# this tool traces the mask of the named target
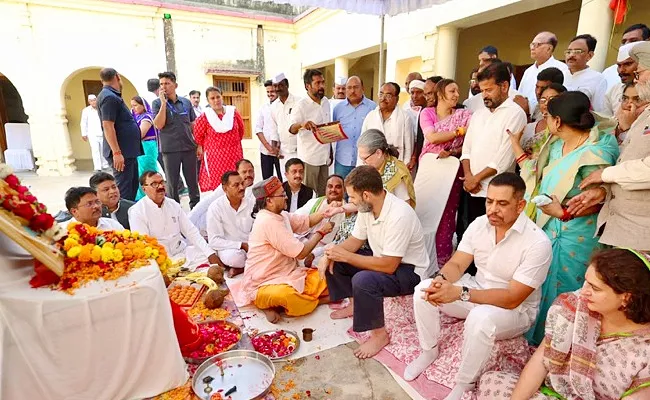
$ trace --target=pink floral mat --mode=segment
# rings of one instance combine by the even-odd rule
[[[385,326],[391,337],[391,343],[375,356],[377,360],[385,364],[398,375],[403,377],[404,368],[418,356],[421,350],[418,339],[413,310],[412,295],[385,299],[384,303],[385,321]],[[409,384],[426,399],[443,399],[450,391],[454,384],[460,362],[463,339],[464,321],[441,314],[442,331],[439,343],[439,357],[420,377]],[[517,373],[521,371],[533,352],[523,337],[519,337],[497,342],[485,367],[484,371],[503,371]],[[354,333],[350,327],[349,334],[359,342],[366,341],[367,333]],[[475,393],[469,393],[463,398],[467,400],[476,398]]]

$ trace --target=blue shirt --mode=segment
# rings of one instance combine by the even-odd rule
[[[339,164],[347,166],[355,166],[357,161],[357,141],[360,136],[363,123],[367,115],[378,106],[377,104],[364,96],[359,104],[355,107],[351,105],[347,99],[338,104],[334,109],[333,114],[333,121],[340,121],[342,127],[349,139],[341,141],[336,143],[336,152],[335,159]]]

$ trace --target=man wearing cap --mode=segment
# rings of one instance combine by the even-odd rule
[[[145,171],[140,177],[140,183],[146,196],[130,208],[128,212],[131,230],[156,238],[165,248],[170,257],[177,260],[182,259],[186,260],[185,266],[191,269],[205,263],[224,265],[202,236],[199,231],[190,221],[186,213],[176,201],[166,197],[165,181],[159,173],[154,171]]]
[[[304,215],[290,214],[285,211],[287,199],[281,181],[274,176],[254,185],[252,190],[256,200],[253,212],[255,219],[249,238],[248,254],[242,279],[233,282],[231,289],[235,301],[238,307],[253,304],[264,312],[269,322],[276,323],[281,320],[280,313],[284,312],[289,316],[299,316],[311,313],[317,306],[322,298],[326,298],[326,281],[319,277],[317,269],[309,269],[298,265],[298,260],[302,260],[309,255],[321,239],[333,229],[332,223],[325,223],[305,244],[295,237],[293,233],[303,233],[330,216],[327,212]]]
[[[102,155],[103,151],[103,135],[102,126],[97,109],[97,97],[93,94],[91,94],[87,97],[89,105],[82,110],[81,121],[81,131],[82,139],[90,144],[93,162],[93,167],[95,172],[109,168],[109,164]]]
[[[407,93],[410,94],[410,87],[412,81],[417,80],[423,81],[423,78],[420,72],[410,72],[407,76],[405,81],[405,85],[404,87]],[[402,110],[406,112],[408,111],[414,106],[411,100],[413,99],[409,98],[402,106]]]
[[[610,88],[605,97],[605,107],[603,111],[603,114],[611,117],[616,115],[620,108],[622,102],[622,98],[625,86],[634,82],[634,71],[636,71],[638,65],[636,61],[629,56],[629,50],[637,43],[629,43],[621,46],[618,53],[616,65],[620,82]]]
[[[343,130],[346,134],[348,139],[337,142],[335,148],[335,174],[345,178],[356,165],[358,156],[357,153],[357,142],[362,132],[362,126],[366,116],[378,106],[375,102],[365,97],[363,82],[358,76],[351,76],[346,83],[346,93],[347,99],[338,104],[334,109],[332,121],[339,121]]]
[[[598,232],[602,232],[600,242],[612,246],[633,248],[639,250],[650,251],[650,176],[650,107],[646,107],[629,127],[620,125],[629,118],[620,118],[617,131],[627,130],[626,138],[621,146],[622,150],[616,165],[594,171],[582,181],[579,188],[586,190],[568,202],[568,212],[575,215],[586,209],[605,202],[598,216]],[[650,102],[650,42],[636,43],[629,52],[629,56],[639,64],[634,74],[637,92],[642,101]],[[620,110],[632,114],[638,113],[636,105],[632,102],[630,110]]]
[[[289,133],[290,119],[293,110],[299,98],[289,92],[289,83],[284,73],[280,73],[272,79],[273,86],[275,90],[277,98],[271,103],[271,128],[270,137],[279,137],[280,143],[280,168],[284,174],[286,161],[297,156],[297,137]]]
[[[413,131],[413,135],[415,142],[414,150],[411,156],[410,160],[408,160],[407,167],[413,171],[416,166],[424,141],[424,136],[418,138],[419,117],[421,110],[427,106],[427,101],[424,95],[425,81],[416,79],[411,82],[409,86],[410,102],[413,106],[406,112],[411,118]],[[421,138],[421,142],[417,140]]]
[[[305,164],[305,185],[314,188],[318,195],[324,195],[328,174],[328,167],[333,160],[332,147],[330,143],[320,143],[313,134],[317,126],[331,122],[331,109],[328,100],[325,96],[325,83],[322,71],[315,69],[307,69],[303,76],[305,88],[308,96],[297,102],[290,119],[289,132],[293,135],[297,135],[297,150],[298,156]]]
[[[621,38],[621,46],[630,43],[634,43],[642,41],[650,41],[650,28],[644,24],[635,24],[626,28]],[[603,70],[602,74],[607,82],[607,88],[608,92],[613,86],[620,84],[620,78],[618,72],[618,65],[616,63]]]
[[[333,89],[333,93],[332,97],[329,101],[331,109],[331,114],[333,114],[334,107],[346,99],[346,88],[347,78],[339,76],[334,80]]]

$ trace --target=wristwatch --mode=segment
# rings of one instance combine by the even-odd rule
[[[443,278],[443,280],[447,280],[447,279],[439,269],[432,277],[431,279],[434,279],[438,277],[439,276]]]
[[[460,300],[464,302],[468,302],[470,299],[470,295],[469,288],[465,286],[462,286],[462,290],[460,296]]]

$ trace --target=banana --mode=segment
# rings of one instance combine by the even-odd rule
[[[194,282],[205,285],[210,290],[218,289],[218,285],[211,279],[206,277],[203,273],[193,273],[182,278],[181,276],[175,280],[183,281],[187,281]],[[200,274],[198,276],[195,274]]]

